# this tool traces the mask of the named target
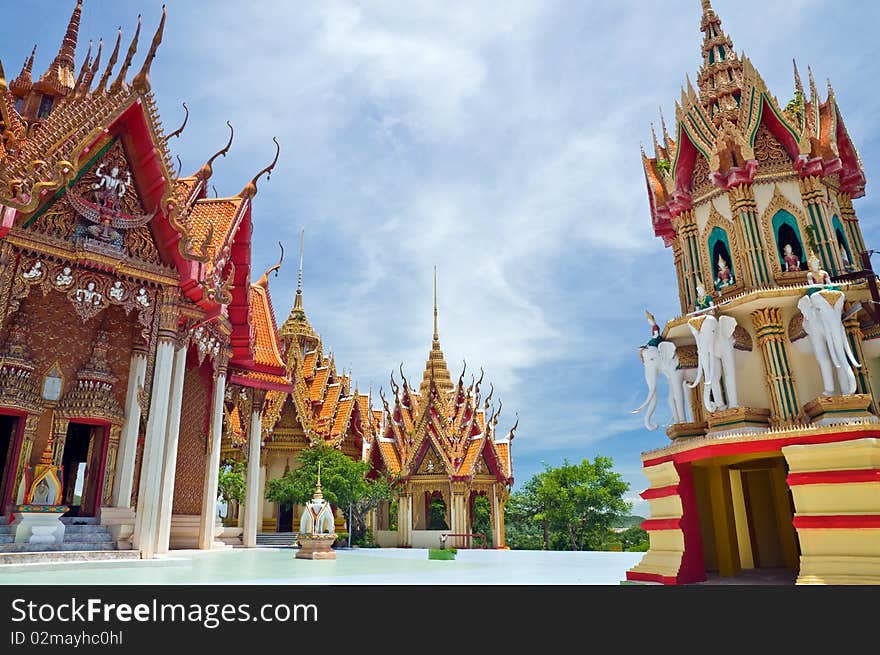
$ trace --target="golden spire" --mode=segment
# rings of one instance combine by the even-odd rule
[[[26,93],[32,88],[32,79],[31,75],[34,61],[35,54],[37,47],[35,44],[29,57],[24,60],[21,71],[17,77],[10,81],[9,85],[11,89],[21,95]]]
[[[323,498],[321,486],[321,460],[319,459],[317,463],[317,481],[315,493],[315,498]]]
[[[258,172],[252,179],[243,189],[238,195],[243,198],[250,200],[254,198],[257,193],[257,188],[256,183],[263,174],[267,174],[267,180],[271,178],[271,173],[277,163],[280,153],[280,145],[275,137],[272,138],[276,146],[276,152],[273,161],[267,166]]]
[[[115,46],[98,86],[95,90],[96,94],[102,93],[106,88],[107,83],[118,58],[119,49],[121,44],[122,32],[121,25],[118,30],[117,38]]]
[[[302,282],[303,266],[304,244],[304,228],[302,228],[301,233],[299,264],[297,278],[297,285],[294,308],[296,309],[302,310]]]
[[[67,30],[58,53],[50,66],[40,80],[45,81],[51,85],[69,90],[74,87],[75,52],[77,44],[79,27],[82,5],[82,0],[78,0],[68,24]]]
[[[166,17],[166,9],[164,4],[162,7],[162,17],[140,71],[135,76],[132,81],[132,86],[139,92],[144,93],[150,90],[149,72],[152,62],[162,41]]]
[[[81,90],[87,71],[90,69],[92,61],[91,56],[91,52],[93,43],[90,39],[86,56],[83,62],[75,84],[73,88],[73,95],[77,94]]]
[[[126,57],[120,70],[116,78],[110,87],[110,93],[115,94],[125,85],[125,77],[130,66],[137,48],[141,26],[142,17],[138,14],[137,27],[134,36],[127,52]]]
[[[794,73],[795,89],[796,92],[801,94],[801,96],[805,97],[804,90],[795,59],[792,60]]]
[[[703,63],[697,79],[701,102],[716,125],[720,125],[725,119],[735,123],[737,119],[739,109],[738,100],[743,81],[742,62],[738,59],[731,38],[723,31],[721,22],[708,0],[701,0],[702,13],[700,27],[703,36],[702,53]]]
[[[438,325],[437,280],[436,265],[434,271],[434,303],[433,307],[434,319],[434,330],[432,344],[427,360],[422,382],[419,390],[424,398],[429,391],[432,381],[441,393],[448,393],[455,389],[440,345]]]
[[[53,465],[53,439],[51,433],[40,459],[40,465]]]

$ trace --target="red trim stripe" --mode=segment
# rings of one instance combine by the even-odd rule
[[[677,578],[672,576],[665,576],[658,574],[630,571],[626,571],[626,579],[630,581],[643,582],[653,582],[668,585],[674,585],[678,584]]]
[[[679,490],[678,485],[671,485],[657,488],[650,488],[641,493],[640,496],[642,499],[647,500],[678,495]]]
[[[794,473],[787,475],[787,482],[789,486],[821,484],[865,483],[876,482],[880,482],[880,469],[858,469],[854,470],[840,470]]]
[[[681,463],[729,455],[741,454],[757,452],[778,452],[783,447],[790,445],[806,445],[839,442],[860,439],[867,437],[880,437],[880,430],[874,429],[842,433],[827,433],[815,435],[807,435],[758,441],[745,441],[741,442],[712,444],[690,450],[663,456],[643,461],[643,467],[649,467],[670,461]]]
[[[821,515],[819,516],[796,516],[793,521],[793,524],[796,529],[843,529],[866,528],[880,528],[880,515]]]
[[[672,518],[670,519],[647,519],[640,524],[643,530],[650,531],[673,530],[680,529],[681,525],[681,518]]]

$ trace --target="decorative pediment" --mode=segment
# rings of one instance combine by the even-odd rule
[[[437,475],[446,473],[446,467],[443,459],[436,449],[433,444],[429,444],[425,451],[421,461],[418,465],[416,475]]]
[[[149,227],[154,212],[148,212],[133,180],[133,171],[120,139],[115,138],[102,147],[86,164],[67,187],[58,193],[55,199],[24,222],[25,228],[59,239],[70,241],[75,248],[106,255],[140,260],[154,264],[163,264]]]

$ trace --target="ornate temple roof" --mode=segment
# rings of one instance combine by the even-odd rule
[[[859,156],[849,137],[830,83],[824,102],[809,71],[809,93],[805,92],[795,65],[794,99],[783,105],[778,102],[748,57],[737,54],[709,0],[702,0],[701,28],[703,39],[697,90],[688,79],[676,104],[675,138],[670,137],[661,114],[662,138],[653,135],[653,157],[641,149],[654,233],[670,246],[675,234],[671,218],[691,206],[691,202],[717,189],[726,189],[752,180],[760,171],[762,155],[760,138],[770,138],[789,158],[789,170],[805,175],[838,173],[841,191],[855,198],[864,195],[865,177]]]

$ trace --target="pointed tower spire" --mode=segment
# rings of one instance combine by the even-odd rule
[[[37,47],[35,44],[29,57],[24,60],[21,71],[17,77],[9,82],[10,89],[19,96],[25,95],[31,88],[33,84],[31,75],[34,61],[35,54]]]
[[[722,29],[721,21],[713,9],[709,0],[701,0],[702,13],[700,27],[703,36],[702,53],[703,63],[697,78],[701,103],[717,127],[725,120],[736,123],[739,111],[739,102],[743,81],[743,67],[735,52],[732,40]]]
[[[90,68],[92,63],[91,52],[93,43],[90,39],[86,56],[81,67],[74,86],[71,95],[75,95],[80,92],[82,86],[87,72]]]
[[[301,237],[299,261],[297,280],[297,285],[294,308],[301,310],[303,306],[302,301],[302,281],[303,267],[304,245],[304,228],[301,229]]]
[[[436,265],[434,271],[434,302],[433,309],[434,329],[431,349],[429,353],[420,388],[420,392],[424,398],[430,390],[432,382],[441,393],[448,393],[455,389],[440,345],[438,325],[437,280]]]
[[[40,79],[39,84],[59,95],[63,95],[72,90],[76,82],[75,73],[75,52],[77,44],[82,5],[82,0],[78,0],[73,11],[59,51],[52,63]]]
[[[804,90],[797,65],[796,61],[793,57],[792,63],[793,63],[794,78],[795,86],[795,91],[805,97]]]
[[[109,60],[106,68],[95,91],[95,94],[99,94],[104,92],[107,86],[107,83],[118,58],[122,35],[121,25],[118,30],[117,38],[114,49]]]
[[[672,139],[668,133],[667,127],[665,121],[664,115],[661,106],[659,110],[661,125],[661,129],[664,142],[664,147],[666,151],[667,155],[672,151],[671,144]]]

